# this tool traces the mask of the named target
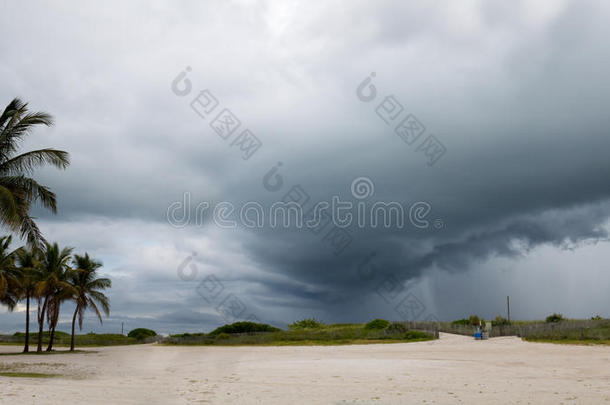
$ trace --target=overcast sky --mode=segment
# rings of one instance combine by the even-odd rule
[[[219,1],[164,2],[0,2],[0,100],[5,106],[14,96],[29,101],[31,109],[53,113],[57,125],[33,131],[24,148],[50,146],[70,151],[72,164],[66,171],[44,169],[35,177],[58,193],[59,215],[35,211],[46,238],[88,253],[105,263],[101,272],[113,279],[111,316],[102,327],[88,316],[85,331],[109,331],[148,326],[162,333],[207,330],[236,319],[253,319],[280,325],[308,316],[331,322],[367,321],[373,318],[450,320],[476,313],[487,318],[506,314],[506,295],[511,296],[513,318],[536,319],[558,311],[569,317],[610,316],[609,227],[610,121],[610,3],[595,1],[325,1]],[[374,187],[365,203],[396,201],[406,206],[426,202],[428,227],[348,227],[350,242],[340,253],[324,230],[219,227],[208,215],[198,224],[194,215],[198,203],[258,201],[264,208],[281,199],[297,184],[310,196],[309,205],[334,195],[355,203],[351,182],[362,177]],[[209,126],[224,107],[230,110],[242,125],[225,140]],[[411,113],[426,131],[410,145],[394,132],[397,123]],[[190,106],[204,89],[219,102],[211,115],[199,116]],[[263,144],[247,160],[235,139],[246,128]],[[167,222],[168,209],[183,201],[188,192],[191,217],[179,224]],[[23,306],[14,313],[0,315],[0,331],[23,330]],[[433,165],[423,146],[428,138],[440,142],[445,152]],[[402,106],[385,116],[378,106],[390,96]],[[71,312],[66,304],[60,327],[68,330]],[[281,161],[277,171],[264,178]]]

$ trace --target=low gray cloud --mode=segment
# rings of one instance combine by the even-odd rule
[[[542,280],[524,271],[531,259],[543,267],[552,255],[539,259],[539,252],[551,249],[560,258],[593,248],[596,265],[608,259],[608,218],[610,214],[608,114],[605,107],[610,103],[607,37],[609,8],[597,2],[559,1],[550,6],[529,1],[472,3],[440,7],[427,2],[327,3],[320,5],[259,1],[211,2],[205,4],[105,6],[4,3],[0,19],[4,100],[20,96],[56,116],[57,126],[35,131],[24,146],[50,145],[69,150],[74,162],[66,172],[42,171],[36,176],[58,193],[60,215],[36,211],[47,238],[87,251],[105,262],[104,271],[114,280],[112,317],[104,328],[114,329],[121,318],[169,331],[208,329],[226,321],[217,305],[202,298],[196,288],[210,274],[223,283],[223,296],[238,296],[246,314],[279,325],[299,317],[316,316],[331,321],[356,321],[378,316],[397,318],[405,315],[395,307],[410,290],[430,314],[442,319],[477,312],[491,317],[501,310],[507,292],[498,279],[518,290],[519,279],[537,290],[538,299],[522,317],[541,317],[564,297]],[[267,208],[298,184],[310,195],[310,204],[336,196],[354,201],[349,185],[361,175],[373,180],[376,189],[371,201],[395,201],[408,206],[421,200],[430,204],[429,228],[348,228],[353,242],[337,256],[325,238],[306,229],[219,229],[208,216],[202,225],[171,226],[166,217],[168,207],[189,191],[193,210],[199,202],[259,202]],[[211,117],[200,118],[189,104],[202,89],[209,89],[223,108],[229,108],[264,144],[249,160],[210,128]],[[417,145],[408,145],[375,112],[380,102],[390,95],[425,126],[448,150],[432,167]],[[587,316],[609,302],[585,299],[586,277],[572,286],[583,298],[570,300],[572,316]],[[568,288],[576,270],[570,260],[554,265],[558,289]],[[368,104],[356,97],[356,87],[373,71],[377,98]],[[183,98],[171,92],[171,82],[188,66],[192,92]],[[263,177],[278,163],[284,186],[274,193],[263,188]],[[193,281],[181,280],[176,269],[191,254],[198,273]],[[381,295],[390,280],[405,291],[394,302]],[[374,276],[362,277],[362,268],[375,269]],[[595,272],[603,284],[610,280]]]

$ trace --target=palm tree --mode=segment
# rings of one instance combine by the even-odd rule
[[[42,339],[45,316],[49,325],[49,344],[46,351],[52,351],[55,330],[59,317],[59,313],[61,302],[71,297],[74,293],[74,289],[69,282],[69,278],[71,270],[69,265],[73,248],[64,248],[60,250],[57,243],[50,244],[45,242],[46,248],[41,258],[41,264],[42,276],[37,288],[37,296],[39,300],[38,313],[38,320],[39,330],[37,350],[38,352],[42,351]],[[42,300],[42,307],[39,305]]]
[[[14,263],[15,251],[11,251],[10,246],[12,239],[13,238],[9,235],[0,238],[0,302],[8,307],[12,311],[16,305],[17,301],[18,301],[14,292],[17,281],[17,275]]]
[[[95,313],[99,319],[100,323],[104,323],[99,306],[108,317],[110,309],[108,297],[101,291],[111,287],[111,280],[107,278],[97,278],[97,270],[102,266],[101,262],[91,259],[87,253],[83,256],[75,255],[73,263],[74,269],[70,276],[70,281],[75,291],[73,298],[76,304],[72,320],[72,327],[70,351],[74,351],[75,325],[76,319],[78,314],[78,321],[79,329],[82,330],[83,319],[86,309],[90,307]]]
[[[16,256],[18,275],[18,281],[19,299],[26,298],[26,320],[24,353],[29,352],[29,344],[30,310],[30,299],[36,296],[37,285],[42,275],[40,268],[40,257],[41,253],[37,248],[27,249],[22,247],[16,251]]]
[[[35,150],[16,155],[17,151],[23,138],[37,125],[51,126],[53,122],[52,116],[43,112],[28,112],[28,105],[16,97],[9,103],[0,116],[0,223],[25,238],[30,246],[40,246],[44,239],[38,227],[29,213],[31,205],[36,202],[56,213],[56,196],[48,187],[41,185],[28,176],[33,172],[35,168],[49,164],[58,168],[65,169],[69,164],[69,156],[67,152],[49,148]]]

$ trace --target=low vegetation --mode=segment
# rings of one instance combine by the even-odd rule
[[[289,328],[293,330],[296,329],[317,329],[321,328],[325,326],[322,322],[319,321],[314,318],[308,318],[296,321],[289,325]]]
[[[389,325],[390,327],[390,322],[386,320],[382,319],[376,319],[372,321],[371,321],[366,324],[365,324],[364,328],[368,330],[375,330],[386,329]]]
[[[492,327],[495,326],[495,327],[504,326],[510,325],[511,323],[509,320],[499,315],[497,315],[492,322]]]
[[[328,345],[409,342],[430,340],[434,339],[433,335],[417,330],[410,330],[404,325],[400,323],[392,323],[382,320],[375,320],[366,324],[333,324],[325,325],[318,321],[308,319],[295,322],[289,326],[288,330],[283,330],[264,324],[248,323],[240,322],[220,327],[208,334],[202,333],[188,333],[170,336],[161,341],[166,344],[189,345]]]
[[[553,313],[553,314],[546,317],[545,322],[550,323],[555,323],[560,322],[565,320],[565,319],[562,314],[557,313]]]
[[[47,373],[25,372],[0,372],[0,376],[4,377],[17,378],[53,378],[61,376],[58,374]]]
[[[409,331],[407,327],[403,324],[399,322],[393,322],[383,331],[388,334],[399,334],[408,333]]]
[[[80,378],[84,377],[70,370],[66,363],[48,362],[10,362],[8,363],[0,363],[0,377],[17,378],[53,378],[57,377]],[[69,351],[64,351],[65,354],[74,353]],[[35,353],[30,354],[35,355]]]
[[[125,345],[141,343],[137,339],[119,334],[102,334],[89,333],[74,336],[75,345],[91,347],[102,346]],[[12,335],[0,335],[0,344],[14,344],[23,345],[25,342],[25,334],[20,331]],[[54,335],[54,345],[60,347],[70,347],[71,343],[71,335],[57,330]],[[42,339],[43,344],[48,344],[50,337],[49,332],[43,332]],[[29,338],[31,342],[38,342],[38,333],[31,333]],[[48,354],[53,352],[44,352]]]
[[[144,328],[139,328],[132,330],[126,335],[130,338],[136,339],[138,341],[144,341],[145,339],[157,336],[156,332],[152,330]]]
[[[478,315],[472,315],[468,318],[465,318],[453,321],[452,324],[456,325],[469,326],[477,326],[480,324],[481,320]]]
[[[241,334],[248,333],[271,332],[276,332],[281,330],[271,326],[267,324],[263,324],[251,322],[244,321],[242,322],[236,322],[232,324],[224,325],[212,331],[208,336],[218,336],[222,334]]]

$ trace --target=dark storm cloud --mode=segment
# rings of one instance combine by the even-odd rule
[[[114,280],[113,313],[174,329],[199,322],[205,329],[223,321],[216,308],[197,295],[195,287],[205,275],[215,274],[259,319],[278,322],[319,314],[333,321],[379,315],[398,317],[374,292],[387,276],[401,283],[424,279],[434,272],[469,275],[468,270],[502,257],[517,261],[542,245],[561,249],[591,240],[606,241],[610,211],[609,160],[610,51],[606,43],[610,10],[597,2],[558,2],[553,4],[486,2],[438,7],[427,2],[329,3],[322,5],[242,1],[149,8],[143,5],[120,9],[5,5],[1,30],[6,39],[17,29],[41,22],[14,41],[1,43],[7,62],[2,68],[4,99],[19,95],[56,116],[56,128],[36,131],[26,146],[51,145],[69,150],[74,161],[67,173],[45,170],[38,177],[59,194],[60,216],[39,212],[49,238],[87,250],[103,259]],[[267,207],[299,183],[315,202],[336,195],[349,200],[351,182],[362,175],[375,181],[375,201],[398,201],[406,206],[424,200],[432,206],[428,220],[442,219],[442,229],[379,229],[350,227],[353,243],[337,257],[320,237],[304,229],[219,230],[208,217],[204,225],[175,229],[166,222],[166,208],[189,192],[193,208],[201,201],[260,202]],[[197,91],[207,88],[264,142],[260,151],[246,162],[189,108],[189,102]],[[424,155],[403,143],[375,114],[376,105],[391,94],[447,146],[447,154],[431,168]],[[188,65],[194,93],[181,99],[170,91],[171,81]],[[374,70],[378,96],[374,103],[363,103],[356,96],[356,86]],[[199,277],[191,283],[178,280],[175,268],[194,251]],[[264,175],[279,161],[285,187],[272,194],[261,185]],[[429,310],[454,315],[454,304],[432,297]],[[367,279],[357,273],[372,251],[377,276]],[[39,49],[24,57],[24,49]]]

